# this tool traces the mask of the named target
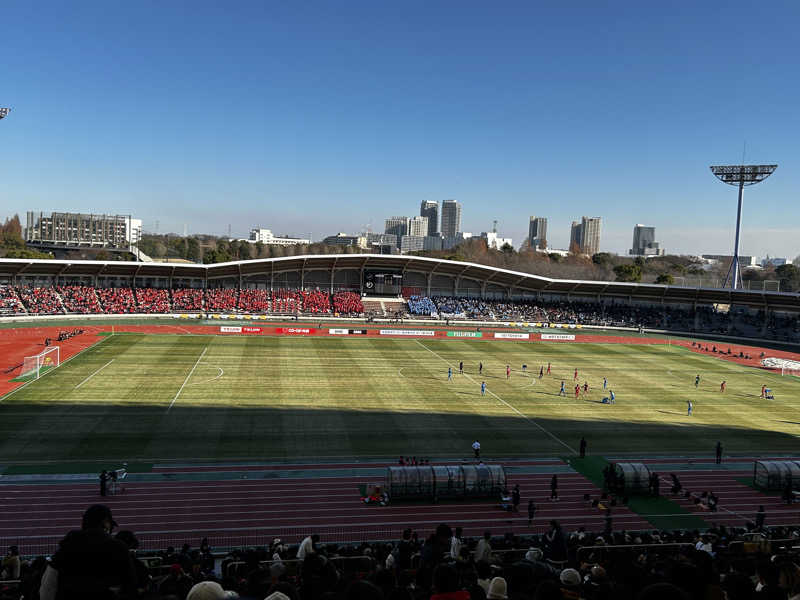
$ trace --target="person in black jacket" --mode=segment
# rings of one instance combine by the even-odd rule
[[[110,600],[117,597],[111,588],[119,588],[121,597],[129,598],[136,594],[136,575],[129,551],[125,544],[111,537],[110,533],[116,525],[109,508],[100,504],[89,507],[83,515],[81,530],[70,531],[61,541],[58,549],[43,576],[40,591],[40,600]]]

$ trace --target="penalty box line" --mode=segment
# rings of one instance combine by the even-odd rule
[[[551,432],[546,429],[533,419],[524,414],[512,405],[487,388],[488,393],[521,417],[536,427],[548,436],[566,448],[575,455],[577,451]],[[431,353],[449,366],[454,367],[449,361],[419,341],[420,340],[413,340],[426,350]],[[464,376],[477,385],[474,379],[469,375],[465,373]]]

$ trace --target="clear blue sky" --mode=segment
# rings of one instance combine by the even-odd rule
[[[735,214],[736,189],[717,182],[707,168],[711,164],[740,163],[745,140],[748,162],[777,162],[781,166],[769,180],[746,192],[743,254],[800,255],[800,115],[799,2],[572,2],[568,3],[404,2],[17,2],[3,2],[0,23],[0,106],[12,106],[12,115],[0,122],[0,216],[30,209],[134,213],[152,231],[158,219],[161,231],[224,233],[230,223],[236,237],[258,224],[279,233],[324,235],[361,230],[369,222],[378,231],[389,214],[417,214],[420,200],[454,198],[463,202],[464,230],[480,232],[498,218],[500,232],[522,242],[530,214],[548,216],[551,244],[566,247],[570,220],[586,215],[604,217],[602,249],[623,252],[630,248],[632,228],[637,221],[657,227],[657,237],[670,252],[730,252]]]

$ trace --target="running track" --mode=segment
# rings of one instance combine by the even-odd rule
[[[321,534],[323,543],[365,540],[396,540],[407,526],[424,536],[442,522],[463,527],[467,536],[478,536],[488,528],[494,535],[544,533],[551,519],[557,519],[568,532],[584,526],[589,532],[603,529],[604,513],[583,500],[584,493],[597,498],[599,489],[558,459],[515,462],[513,466],[555,467],[559,474],[559,502],[550,502],[550,473],[509,474],[509,486],[519,483],[522,497],[521,512],[512,514],[500,510],[496,503],[392,504],[386,507],[364,506],[359,499],[358,485],[381,482],[375,476],[309,477],[269,477],[269,471],[319,469],[321,465],[243,466],[193,466],[157,467],[154,471],[166,475],[164,482],[127,482],[124,493],[104,500],[112,509],[120,529],[130,529],[138,535],[144,549],[161,549],[186,543],[196,546],[204,536],[216,547],[263,544],[277,537],[294,544],[313,531]],[[12,484],[0,485],[0,545],[18,544],[24,554],[51,553],[64,532],[79,527],[81,514],[88,505],[100,501],[97,483],[55,484]],[[673,498],[681,505],[707,522],[738,527],[753,519],[759,505],[765,505],[768,525],[800,523],[800,509],[781,504],[780,497],[762,494],[735,480],[753,473],[745,459],[738,459],[741,470],[693,469],[689,463],[678,473],[684,488],[693,492],[713,491],[720,497],[720,511],[714,515],[682,498]],[[639,530],[653,528],[647,521],[624,506],[613,507],[614,529]],[[532,497],[538,508],[532,529],[527,526],[526,505]],[[242,479],[214,480],[214,471],[241,471]],[[183,473],[203,473],[206,481],[173,481]],[[662,471],[662,491],[668,491],[668,471]],[[646,461],[655,471],[668,459]],[[368,466],[364,465],[327,465],[334,469]]]

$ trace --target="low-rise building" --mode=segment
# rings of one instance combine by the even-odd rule
[[[250,232],[249,242],[255,243],[260,242],[266,245],[279,245],[283,246],[298,245],[308,245],[312,242],[310,239],[300,238],[295,238],[287,236],[277,236],[273,235],[272,231],[268,229],[258,228],[253,228]]]

